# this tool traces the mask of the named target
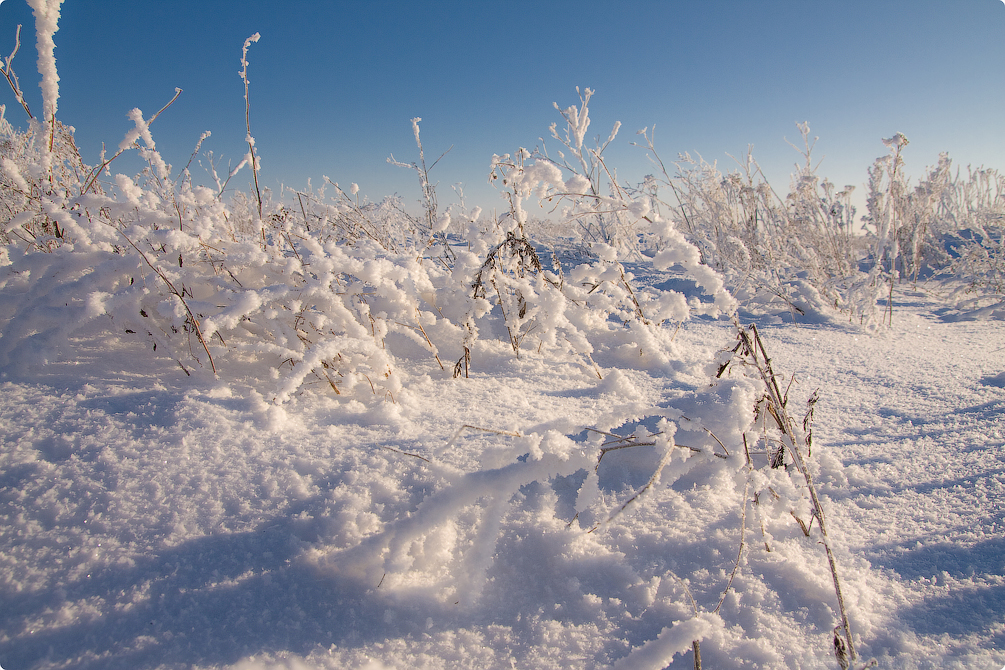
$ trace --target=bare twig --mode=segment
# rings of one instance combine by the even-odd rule
[[[12,68],[12,61],[20,47],[20,33],[22,25],[18,24],[16,31],[14,48],[10,55],[3,61],[3,67],[0,68],[7,80],[17,100],[22,106],[30,119],[34,118],[25,100],[22,92],[19,87],[18,79]]]

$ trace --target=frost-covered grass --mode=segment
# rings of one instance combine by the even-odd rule
[[[550,130],[561,151],[519,149],[491,157],[489,171],[509,210],[494,220],[460,204],[441,208],[414,118],[417,163],[392,162],[417,172],[423,213],[413,217],[396,199],[368,202],[355,184],[273,194],[258,184],[259,162],[248,115],[248,154],[237,168],[203,183],[163,162],[150,127],[160,113],[130,112],[133,125],[114,153],[89,166],[55,115],[58,93],[51,45],[60,2],[35,0],[45,117],[20,131],[0,120],[0,197],[6,209],[0,269],[0,370],[5,444],[0,456],[0,550],[5,608],[0,617],[0,664],[33,667],[686,667],[699,651],[710,667],[862,667],[871,656],[894,666],[995,661],[1002,634],[993,534],[1001,512],[980,521],[968,504],[1000,505],[1001,479],[992,462],[1000,443],[1000,378],[983,348],[966,359],[952,392],[975,403],[956,424],[943,416],[953,403],[932,404],[938,444],[904,432],[880,449],[853,428],[860,419],[875,436],[914,410],[910,397],[888,410],[890,393],[857,387],[855,358],[908,338],[906,327],[934,323],[945,344],[925,360],[943,363],[972,334],[1001,339],[998,321],[943,323],[930,316],[996,316],[1000,299],[1002,180],[988,170],[950,179],[947,160],[909,194],[897,134],[871,173],[868,235],[857,234],[847,195],[814,175],[808,126],[803,126],[804,160],[784,201],[761,178],[752,156],[735,176],[683,157],[672,177],[643,132],[659,175],[635,187],[618,183],[603,154],[620,129],[592,147],[587,140],[592,91],[586,88]],[[950,527],[913,520],[922,506],[906,492],[879,504],[873,498],[916,485],[929,505],[944,505],[973,528],[954,541],[960,570],[932,575],[965,602],[942,618],[923,599],[943,592],[912,581],[942,559],[896,562]],[[962,449],[960,476],[980,483],[982,497],[955,507],[912,466],[940,462]],[[975,303],[897,305],[912,287],[943,272]],[[891,350],[880,372],[893,390],[917,385],[913,351]],[[147,167],[133,177],[114,170],[123,152],[136,152]],[[248,193],[226,191],[245,167],[252,172]],[[254,36],[243,44],[241,76],[247,84]],[[547,205],[551,221],[531,221],[526,204]],[[780,326],[782,314],[807,316],[816,326]],[[761,331],[721,320],[738,314],[759,320]],[[884,476],[885,451],[903,455]],[[19,99],[9,59],[3,65]]]

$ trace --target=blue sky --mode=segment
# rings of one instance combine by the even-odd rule
[[[655,126],[657,147],[666,161],[687,150],[728,167],[749,145],[778,191],[785,190],[797,153],[784,140],[798,141],[797,121],[810,121],[821,173],[839,185],[856,184],[862,198],[867,166],[886,151],[880,140],[901,131],[912,141],[905,154],[909,174],[916,178],[946,150],[957,164],[1005,168],[1005,4],[1002,0],[894,1],[729,0],[642,2],[395,2],[264,2],[256,0],[66,0],[55,41],[60,80],[59,118],[73,127],[86,161],[96,162],[102,143],[115,147],[130,126],[125,113],[138,106],[148,117],[170,99],[176,86],[185,92],[151,127],[159,149],[177,169],[184,165],[203,130],[213,131],[203,148],[236,163],[245,152],[244,104],[239,59],[244,38],[259,31],[262,39],[249,51],[253,131],[263,162],[262,183],[302,187],[324,175],[345,185],[355,181],[370,199],[397,192],[411,205],[420,197],[415,174],[385,162],[389,154],[407,162],[416,159],[409,119],[419,115],[428,159],[454,146],[432,172],[443,205],[454,200],[451,185],[463,182],[468,204],[503,208],[503,202],[486,181],[491,156],[537,145],[558,115],[551,102],[566,106],[577,102],[576,86],[594,88],[591,134],[606,137],[616,119],[624,124],[607,157],[622,179],[635,182],[651,170],[642,150],[630,146],[638,129]],[[34,65],[34,22],[24,0],[5,0],[0,5],[0,52],[9,53],[16,24],[23,23],[23,46],[14,64],[33,111],[42,107]],[[24,125],[25,115],[8,92],[0,94],[13,125]],[[250,172],[236,179],[244,188]]]

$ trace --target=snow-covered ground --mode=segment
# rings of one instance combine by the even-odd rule
[[[692,668],[691,637],[700,637],[704,667],[837,668],[831,641],[838,611],[823,549],[779,503],[742,501],[743,484],[716,485],[717,478],[737,477],[735,469],[666,477],[613,521],[590,532],[600,518],[576,517],[577,494],[586,472],[569,450],[591,438],[584,428],[612,429],[709,385],[701,365],[736,339],[727,321],[687,323],[672,337],[683,364],[626,366],[598,357],[604,380],[584,366],[483,349],[469,379],[452,379],[419,346],[396,400],[348,401],[311,388],[282,407],[267,403],[253,390],[186,376],[168,358],[156,358],[137,340],[113,340],[96,328],[79,336],[74,359],[35,369],[30,378],[5,376],[0,387],[0,664],[6,670],[37,668],[581,668],[646,667],[645,644],[657,638],[680,650],[669,667]],[[795,416],[818,387],[812,459],[837,557],[861,663],[873,657],[888,668],[1001,668],[1005,663],[1005,322],[951,320],[931,298],[907,291],[899,295],[892,329],[872,336],[851,325],[760,324],[777,372],[797,378],[789,393]],[[609,452],[599,470],[600,508],[614,511],[645,483],[655,466],[653,451],[640,447]],[[746,537],[739,570],[714,616],[740,547],[742,517]],[[563,475],[541,478],[538,464],[550,463]]]

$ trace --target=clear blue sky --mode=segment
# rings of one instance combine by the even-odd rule
[[[265,2],[258,0],[66,0],[55,41],[60,80],[59,118],[74,127],[85,160],[96,163],[102,142],[115,148],[130,126],[126,111],[139,106],[148,117],[182,88],[181,98],[151,127],[159,148],[176,169],[185,164],[202,130],[214,133],[203,147],[236,162],[245,152],[243,85],[237,73],[243,39],[258,31],[262,37],[249,52],[253,131],[263,162],[262,180],[265,185],[320,183],[323,174],[345,185],[355,181],[371,200],[396,191],[411,205],[420,197],[414,173],[386,164],[388,155],[411,162],[416,156],[409,120],[419,115],[428,159],[454,146],[432,173],[444,205],[452,200],[451,184],[463,182],[469,205],[503,208],[503,202],[486,181],[491,155],[537,145],[557,116],[551,102],[567,106],[577,101],[575,86],[595,88],[591,133],[606,137],[614,120],[624,125],[608,156],[622,178],[635,182],[650,171],[643,152],[630,146],[638,129],[655,125],[657,145],[665,161],[686,150],[728,167],[749,145],[778,191],[784,190],[797,154],[783,139],[798,140],[797,121],[810,121],[823,174],[839,185],[856,184],[861,195],[869,163],[886,151],[879,139],[901,131],[912,141],[904,155],[913,178],[947,150],[957,164],[1005,168],[1005,3],[1001,0],[830,0],[737,0],[470,2]],[[33,111],[42,107],[34,65],[34,22],[24,0],[4,0],[0,6],[0,52],[9,53],[17,23],[24,23],[22,51],[13,62]],[[9,93],[0,93],[13,125],[24,125],[24,114]],[[237,186],[246,187],[250,173],[243,172]]]

